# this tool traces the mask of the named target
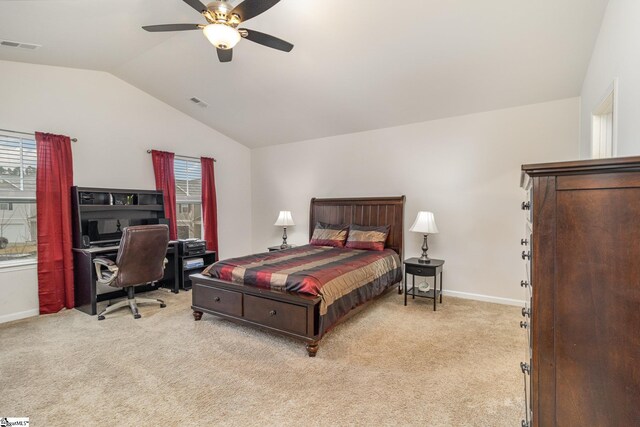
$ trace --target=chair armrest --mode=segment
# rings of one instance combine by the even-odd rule
[[[118,271],[118,268],[114,261],[110,259],[101,257],[97,257],[93,259],[94,264],[98,264],[106,267],[111,271],[113,272]]]
[[[97,282],[105,285],[109,285],[116,279],[119,270],[117,265],[111,260],[107,258],[95,257],[93,261],[95,267],[96,273]],[[103,277],[103,267],[106,267],[109,273],[107,277]]]

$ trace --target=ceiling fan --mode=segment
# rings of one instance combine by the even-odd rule
[[[236,28],[242,23],[264,12],[279,2],[281,0],[245,0],[233,8],[228,0],[217,0],[205,5],[198,0],[182,0],[203,15],[209,24],[169,24],[145,26],[141,27],[148,32],[184,31],[201,29],[206,37],[216,48],[220,62],[228,62],[232,60],[233,48],[241,38],[272,48],[287,52],[293,50],[293,44],[267,34],[244,28]]]

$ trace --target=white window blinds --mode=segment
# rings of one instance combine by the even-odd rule
[[[0,199],[5,201],[10,200],[20,201],[27,200],[35,200],[36,194],[36,143],[33,137],[20,137],[12,136],[8,134],[0,133]]]
[[[174,171],[176,187],[176,199],[177,203],[184,202],[201,203],[201,194],[202,190],[201,177],[201,165],[199,161],[180,158],[176,156],[174,160]]]

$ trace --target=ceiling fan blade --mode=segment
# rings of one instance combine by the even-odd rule
[[[289,52],[293,49],[294,45],[281,39],[275,37],[268,34],[262,33],[254,30],[244,29],[238,29],[242,32],[246,32],[245,38],[251,41],[271,48],[287,52]]]
[[[201,28],[200,24],[161,24],[163,25],[158,25],[142,26],[143,29],[149,32],[158,32],[177,31],[196,30]]]
[[[217,49],[217,54],[220,62],[231,62],[233,54],[233,50],[231,49]]]
[[[236,6],[231,12],[233,14],[238,14],[243,22],[248,20],[264,12],[279,2],[281,0],[245,0]]]
[[[200,13],[207,11],[207,7],[202,3],[198,0],[182,0],[194,9]]]

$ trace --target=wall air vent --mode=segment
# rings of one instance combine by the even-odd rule
[[[5,40],[0,40],[0,46],[16,48],[24,49],[29,50],[33,50],[37,49],[41,47],[41,45],[34,44],[30,43],[25,43],[13,41]]]
[[[202,108],[206,108],[210,105],[208,103],[196,97],[192,97],[191,99],[190,97],[190,101]]]

